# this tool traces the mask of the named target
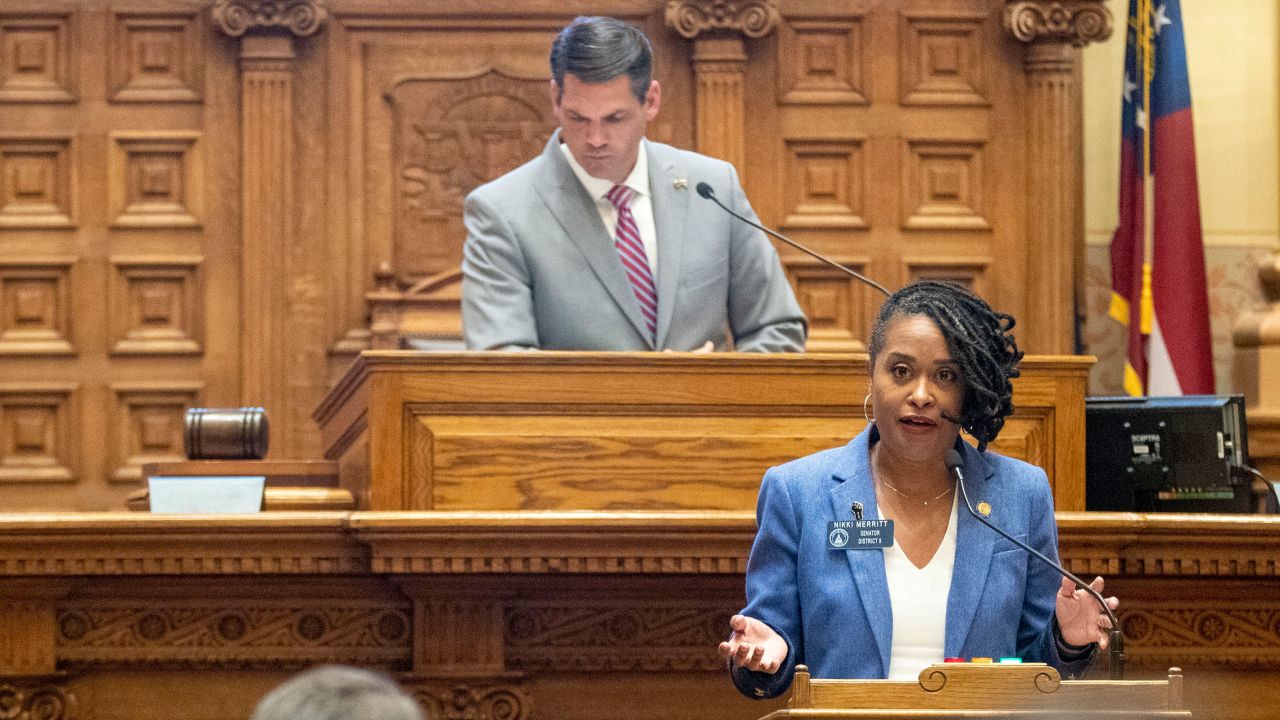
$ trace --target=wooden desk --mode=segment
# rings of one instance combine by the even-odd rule
[[[867,391],[866,355],[811,355],[612,353],[433,353],[364,351],[316,412],[326,458],[338,462],[343,485],[356,494],[359,508],[379,510],[753,510],[761,476],[769,466],[845,443],[865,426],[862,404]],[[1084,394],[1091,357],[1028,357],[1014,386],[1015,413],[992,448],[1046,468],[1059,510],[1084,510]]]
[[[731,512],[671,513],[610,512],[428,513],[332,512],[206,518],[128,514],[0,515],[0,687],[14,687],[24,700],[75,701],[79,719],[244,718],[264,691],[302,666],[326,661],[369,665],[395,672],[430,708],[474,712],[479,718],[582,720],[659,718],[759,718],[782,703],[754,703],[736,695],[713,651],[729,615],[742,604],[742,573],[754,529],[751,514]],[[1059,515],[1063,556],[1077,573],[1103,572],[1120,597],[1132,678],[1161,678],[1171,664],[1185,668],[1187,703],[1198,719],[1259,720],[1280,716],[1274,684],[1280,665],[1280,519],[1065,513]]]

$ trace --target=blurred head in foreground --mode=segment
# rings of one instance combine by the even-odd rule
[[[417,703],[392,680],[383,674],[358,668],[331,665],[318,667],[302,673],[274,689],[260,701],[250,720],[348,720],[358,718],[362,720],[423,720],[423,716]]]

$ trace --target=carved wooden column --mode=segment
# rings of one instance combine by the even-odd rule
[[[327,21],[326,0],[216,0],[211,15],[225,34],[241,38],[242,270],[242,347],[241,400],[246,405],[263,405],[271,415],[272,456],[288,456],[301,444],[292,437],[305,430],[287,422],[289,405],[286,260],[289,256],[294,223],[293,184],[293,114],[294,38],[314,35]]]
[[[1271,479],[1280,478],[1280,251],[1269,255],[1259,263],[1259,280],[1268,304],[1266,308],[1244,314],[1237,322],[1233,330],[1233,340],[1235,347],[1234,390],[1245,394],[1249,427],[1249,449],[1252,463]]]
[[[1068,354],[1074,352],[1075,309],[1083,307],[1083,182],[1081,164],[1082,115],[1076,69],[1079,47],[1111,36],[1112,16],[1101,0],[1019,0],[1007,2],[1004,13],[1004,30],[1026,45],[1024,64],[1027,88],[1027,185],[1026,243],[1029,249],[1026,274],[1044,288],[1026,308],[1019,326],[1025,328],[1027,350],[1042,354]]]
[[[667,0],[666,23],[684,38],[694,41],[693,59],[696,84],[696,142],[698,151],[730,162],[742,173],[745,166],[745,70],[747,58],[744,37],[759,38],[773,31],[780,19],[776,0]]]
[[[58,632],[55,605],[70,589],[70,580],[7,577],[0,588],[0,718],[40,718],[50,720],[67,720],[75,716],[76,698],[65,687],[65,676],[57,672],[55,648]]]

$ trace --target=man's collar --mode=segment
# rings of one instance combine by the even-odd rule
[[[581,166],[573,155],[567,144],[561,143],[560,149],[574,174],[593,200],[599,203],[614,186],[613,182],[592,176]],[[649,177],[647,140],[642,137],[635,165],[623,184],[639,195],[649,196]]]

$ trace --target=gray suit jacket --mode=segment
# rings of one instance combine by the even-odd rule
[[[697,182],[708,182],[728,205],[740,213],[755,218],[731,164],[647,140],[650,183],[657,238],[658,318],[655,343],[647,337],[639,307],[613,245],[593,202],[562,155],[558,130],[539,157],[472,192],[466,199],[464,220],[469,234],[464,247],[462,313],[466,347],[484,350],[543,349],[633,351],[662,349],[693,350],[710,339],[718,349],[726,349],[728,336],[739,351],[802,351],[808,327],[774,249],[764,235],[696,196]]]

